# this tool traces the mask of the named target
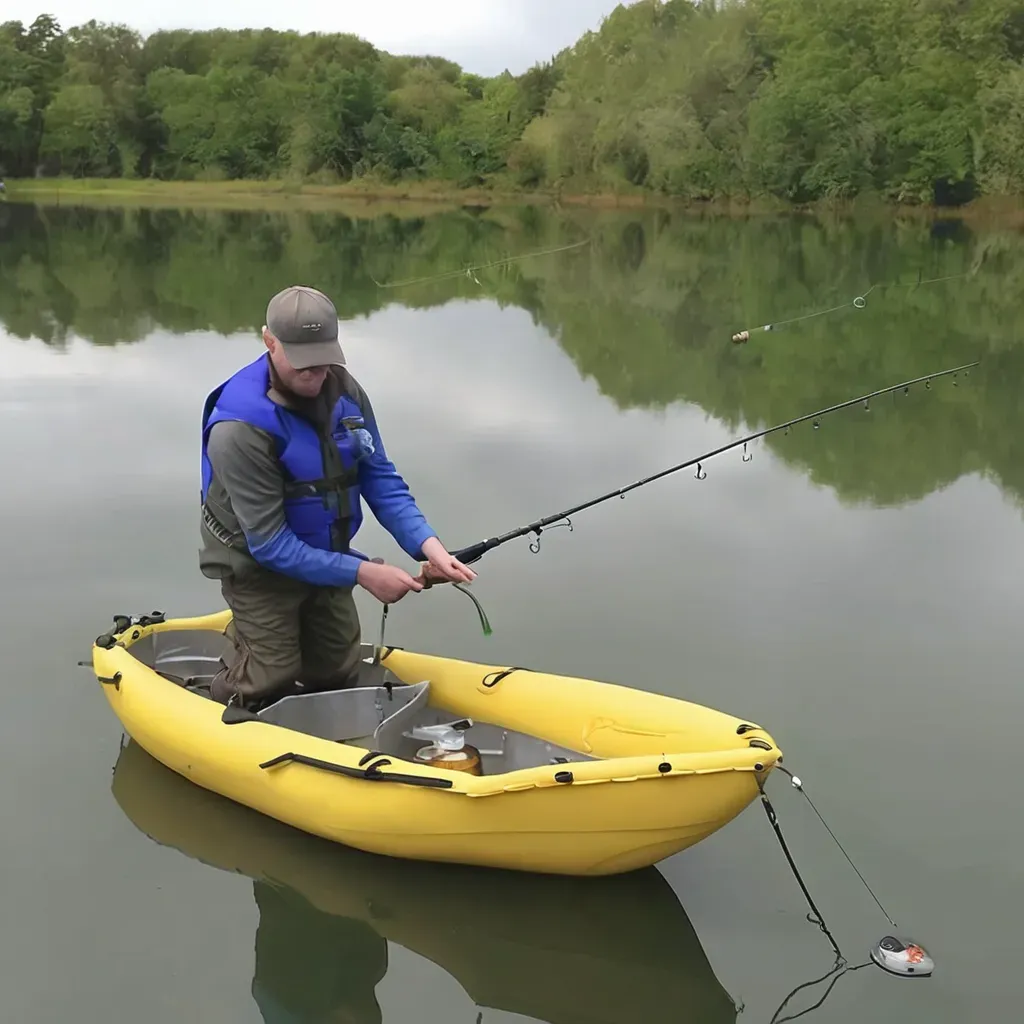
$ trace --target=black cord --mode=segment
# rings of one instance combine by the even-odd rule
[[[790,992],[779,1007],[771,1020],[770,1024],[781,1024],[786,1021],[792,1021],[817,1009],[823,1004],[840,978],[846,974],[871,965],[870,960],[855,966],[849,967],[838,961],[829,972],[814,981],[804,983],[798,986]],[[818,1002],[795,1014],[788,1017],[779,1018],[778,1015],[793,996],[802,989],[820,983],[838,971],[837,975],[828,986]]]
[[[811,923],[816,923],[829,940],[836,954],[837,960],[845,964],[845,959],[842,953],[813,900],[801,876],[784,838],[774,809],[765,792],[762,781],[758,778],[758,785],[761,795],[762,804],[797,881],[801,888],[814,916]]]

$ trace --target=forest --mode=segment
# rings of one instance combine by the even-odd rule
[[[799,204],[870,196],[894,203],[956,205],[982,197],[1024,195],[1024,0],[642,0],[618,8],[572,46],[520,74],[482,78],[437,55],[392,55],[355,36],[263,30],[165,31],[143,37],[128,26],[90,22],[65,29],[50,15],[0,24],[0,175],[218,181],[244,178],[311,183],[442,181],[454,188],[655,195],[695,202],[765,198]]]

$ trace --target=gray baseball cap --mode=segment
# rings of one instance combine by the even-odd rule
[[[345,365],[345,358],[338,339],[338,316],[333,302],[323,293],[311,287],[295,285],[278,292],[269,302],[266,313],[266,323],[269,330],[280,342],[290,364],[297,369],[323,365]]]

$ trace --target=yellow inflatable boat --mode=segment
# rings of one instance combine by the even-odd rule
[[[501,665],[484,665],[386,647],[378,654],[367,644],[360,683],[354,689],[288,696],[257,712],[220,705],[202,691],[231,647],[223,632],[231,619],[227,610],[200,617],[167,619],[161,614],[115,618],[115,630],[95,640],[92,667],[125,731],[157,760],[194,783],[296,828],[365,851],[398,857],[570,875],[607,875],[650,866],[719,830],[748,806],[782,753],[758,725],[691,702],[608,683]]]
[[[132,740],[120,750],[110,784],[115,801],[135,827],[152,840],[214,868],[251,877],[258,915],[252,983],[238,985],[238,999],[275,1005],[281,1018],[380,1024],[382,1014],[374,992],[388,970],[388,942],[395,943],[435,963],[457,981],[478,1009],[496,1010],[551,1024],[629,1024],[657,1020],[736,1024],[738,1009],[720,982],[677,895],[656,867],[607,878],[568,878],[448,864],[403,861],[343,848],[300,832],[194,786],[155,761]],[[448,1018],[423,1002],[418,1016],[472,1022],[457,1002]]]

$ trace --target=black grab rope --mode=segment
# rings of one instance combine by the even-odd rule
[[[790,852],[779,825],[776,813],[764,789],[763,781],[758,777],[757,782],[763,806],[789,864],[814,916],[808,914],[808,919],[811,923],[816,924],[828,939],[837,957],[836,965],[843,965],[847,962],[814,902],[802,878]]]

